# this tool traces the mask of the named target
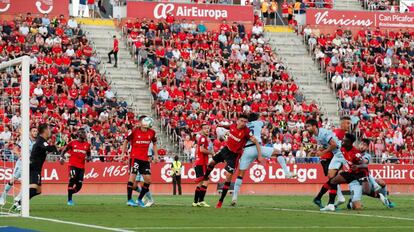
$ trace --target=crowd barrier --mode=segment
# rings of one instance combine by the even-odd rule
[[[243,186],[242,193],[249,194],[314,194],[327,179],[324,175],[320,164],[298,164],[288,165],[290,171],[297,173],[298,177],[295,179],[285,179],[281,167],[276,163],[271,163],[264,165],[254,163],[246,173]],[[96,162],[98,163],[87,163],[86,166],[84,185],[85,189],[81,193],[88,194],[124,194],[128,176],[129,165],[121,163],[110,162],[106,163]],[[391,193],[411,194],[414,189],[414,165],[386,165],[374,164],[370,166],[370,171],[373,177],[385,180],[389,187]],[[57,162],[46,162],[42,174],[42,182],[45,194],[65,194],[67,190],[68,174],[68,169],[67,165],[61,165]],[[172,192],[171,164],[165,163],[152,164],[151,170],[152,174],[152,188],[155,194],[168,194]],[[184,194],[192,194],[194,190],[196,176],[193,168],[193,164],[184,162],[181,175],[183,186],[183,190]],[[211,192],[216,192],[217,188],[217,183],[223,182],[225,177],[224,172],[224,166],[220,163],[211,174],[210,182],[212,186],[209,190]],[[5,166],[0,167],[0,184],[11,178],[13,171],[13,163],[5,163]]]

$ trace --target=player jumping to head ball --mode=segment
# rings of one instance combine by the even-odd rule
[[[226,172],[226,178],[219,201],[216,206],[216,208],[221,208],[225,197],[227,193],[230,186],[232,177],[237,165],[238,160],[242,154],[247,141],[252,141],[255,145],[258,152],[258,160],[262,163],[266,161],[262,156],[261,150],[261,146],[248,127],[246,126],[248,121],[248,116],[242,115],[238,117],[237,122],[229,126],[222,126],[229,130],[227,133],[227,139],[224,147],[214,156],[212,161],[210,162],[204,175],[204,180],[208,180],[210,174],[213,170],[216,164],[223,162],[226,162],[225,170]]]
[[[148,123],[142,123],[151,120],[153,120],[145,116],[141,116],[139,119],[140,123],[136,128],[128,132],[126,139],[123,145],[122,160],[126,154],[126,149],[129,142],[131,146],[131,149],[129,158],[130,172],[130,176],[127,185],[127,205],[130,206],[137,207],[135,206],[146,207],[142,199],[146,194],[149,190],[151,182],[151,167],[148,154],[148,151],[151,143],[153,144],[154,162],[158,162],[158,151],[156,143],[157,141],[156,132],[150,128],[152,126]],[[137,202],[137,203],[132,200],[132,194],[133,190],[137,188],[136,184],[136,177],[139,172],[144,180]]]

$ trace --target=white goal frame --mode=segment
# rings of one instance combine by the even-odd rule
[[[21,92],[20,107],[22,120],[21,129],[21,141],[22,145],[21,149],[22,165],[21,190],[22,195],[21,204],[22,202],[21,217],[30,217],[29,189],[30,167],[29,138],[30,124],[30,106],[29,102],[30,98],[30,56],[24,56],[9,61],[0,63],[0,70],[13,66],[21,65]]]

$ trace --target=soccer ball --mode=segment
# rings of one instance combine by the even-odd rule
[[[154,123],[154,120],[150,117],[146,117],[142,119],[141,124],[143,127],[148,128],[152,128]]]

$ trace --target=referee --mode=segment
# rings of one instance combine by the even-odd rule
[[[33,146],[32,151],[30,155],[30,199],[35,196],[41,194],[41,173],[44,162],[48,153],[53,152],[57,152],[57,148],[53,145],[49,145],[47,141],[50,138],[51,134],[50,130],[47,124],[40,124],[38,128],[38,136],[34,145]]]

